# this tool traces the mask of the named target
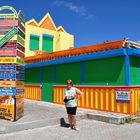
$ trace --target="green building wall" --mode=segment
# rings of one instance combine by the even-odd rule
[[[130,81],[131,85],[140,85],[140,57],[136,57],[132,56],[130,58]]]
[[[25,78],[25,83],[28,84],[37,84],[42,85],[42,100],[45,101],[52,102],[53,100],[53,85],[66,85],[66,81],[69,79],[73,80],[75,85],[121,85],[125,85],[126,84],[125,79],[125,57],[111,57],[113,58],[99,59],[93,60],[74,63],[71,63],[61,64],[54,66],[55,65],[32,68],[26,69]],[[134,64],[133,60],[132,61]]]
[[[85,77],[85,85],[124,85],[126,84],[125,77],[125,58],[123,57],[114,57],[112,58],[100,59],[88,61],[86,61],[84,65],[85,67],[84,73]]]

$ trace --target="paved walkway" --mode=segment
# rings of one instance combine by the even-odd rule
[[[50,126],[58,124],[60,124],[60,120],[61,118],[65,118],[65,120],[67,120],[67,116],[65,108],[63,105],[57,105],[50,103],[37,101],[33,101],[25,99],[25,113],[23,117],[17,121],[16,122],[12,122],[4,120],[0,120],[0,133],[8,133],[12,132],[21,131],[28,129],[36,128],[41,127]],[[124,118],[128,115],[114,114],[116,113],[110,113],[98,111],[87,110],[78,108],[77,112],[77,116],[78,120],[80,120],[86,118],[103,121],[109,122],[110,121],[111,123],[116,121],[117,120],[118,122],[118,118]]]
[[[127,124],[127,123],[123,125],[117,125],[103,122],[99,121],[91,120],[87,119],[83,119],[78,122],[78,125],[80,129],[80,131],[78,131],[70,130],[64,127],[60,127],[60,125],[56,125],[50,126],[27,130],[15,132],[14,133],[0,134],[0,140],[140,140],[140,131],[139,133],[140,128],[140,124],[138,123]]]

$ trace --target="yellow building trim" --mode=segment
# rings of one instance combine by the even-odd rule
[[[86,107],[89,107],[89,91],[87,87],[86,92]]]
[[[101,103],[100,101],[101,106],[101,110],[103,110],[104,109],[103,104],[104,100],[103,97],[104,92],[103,94],[104,90],[102,88],[100,91],[100,99]]]
[[[115,96],[115,91],[113,90],[111,90],[111,99],[112,97],[111,102],[111,111],[114,111],[114,106],[115,108],[114,103],[115,99],[114,94]]]
[[[124,103],[123,107],[124,105],[123,109],[123,113],[128,113],[127,110],[128,110],[127,103]]]
[[[106,89],[106,110],[109,110],[109,99],[108,101],[109,97],[109,91],[110,90]]]
[[[95,107],[97,110],[99,105],[98,104],[99,97],[98,99],[98,89],[95,89]]]
[[[120,112],[120,107],[121,109],[119,101],[117,104],[117,112]]]
[[[93,89],[91,89],[90,94],[91,94],[90,98],[91,96],[90,100],[91,106],[89,107],[93,108],[93,97],[94,99],[93,94]]]
[[[132,95],[132,113],[134,113],[134,91],[133,89],[131,93]]]

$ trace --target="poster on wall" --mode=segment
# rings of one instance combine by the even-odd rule
[[[116,91],[116,101],[119,102],[128,102],[129,104],[130,98],[130,89],[126,88],[117,88]]]
[[[13,97],[9,96],[0,96],[0,118],[9,120],[14,121],[14,109],[15,99]]]

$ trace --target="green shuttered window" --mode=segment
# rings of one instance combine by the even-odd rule
[[[45,35],[44,33],[43,38],[43,45],[42,50],[43,50],[47,53],[53,52],[53,36]]]
[[[30,49],[31,51],[38,50],[39,50],[39,36],[34,35],[30,35]]]

